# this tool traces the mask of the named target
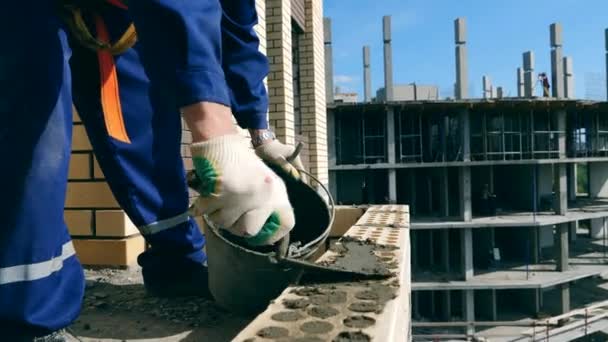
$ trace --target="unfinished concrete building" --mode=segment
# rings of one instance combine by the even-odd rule
[[[608,104],[564,99],[561,92],[554,98],[535,99],[527,89],[528,98],[463,99],[461,94],[466,94],[466,58],[462,51],[465,40],[463,19],[456,20],[457,95],[460,99],[453,101],[388,101],[380,103],[334,104],[328,106],[328,142],[330,188],[337,202],[344,205],[399,203],[409,205],[411,220],[413,323],[415,327],[433,328],[450,327],[447,331],[459,333],[466,337],[478,333],[491,335],[501,325],[527,318],[533,322],[542,317],[563,314],[588,303],[582,297],[571,303],[571,283],[608,273],[607,237],[608,199]],[[526,62],[518,77],[531,83],[533,70],[533,53],[527,53],[524,58]],[[385,65],[391,65],[390,55],[385,57]]]

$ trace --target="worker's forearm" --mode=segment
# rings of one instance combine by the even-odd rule
[[[192,133],[193,143],[205,141],[214,138],[225,135],[237,133],[236,127],[233,122],[232,114],[230,108],[219,104],[208,102],[200,102],[182,108],[183,117]]]

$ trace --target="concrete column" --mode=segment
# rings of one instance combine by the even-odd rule
[[[483,98],[486,99],[492,98],[492,86],[491,81],[489,77],[484,75],[482,78],[483,90]]]
[[[570,310],[570,285],[569,283],[566,283],[558,285],[558,289],[560,292],[559,298],[560,304],[560,308],[561,314],[568,313]]]
[[[503,88],[501,87],[497,87],[496,90],[496,98],[501,99],[503,98]]]
[[[419,303],[419,297],[420,292],[418,291],[412,291],[412,299],[413,313],[412,317],[413,319],[417,319],[420,318]]]
[[[524,76],[524,97],[533,97],[534,93],[535,77],[534,70],[535,60],[533,51],[528,51],[523,54]]]
[[[577,238],[578,221],[571,221],[569,225],[569,241],[571,242],[575,242]]]
[[[517,68],[517,97],[523,97],[524,95],[524,70],[521,68]]]
[[[567,183],[566,164],[554,164],[554,190],[555,188],[554,208],[555,214],[560,215],[566,215],[568,208],[567,187]]]
[[[336,125],[335,114],[332,110],[328,110],[326,119],[327,121],[327,134],[328,156],[328,166],[335,166],[337,163],[337,155],[335,139],[336,135]]]
[[[447,322],[451,320],[451,294],[450,290],[445,290],[447,291],[443,291],[443,320]]]
[[[416,272],[418,268],[418,253],[417,255],[418,247],[417,243],[418,239],[418,235],[421,230],[411,230],[410,232],[410,236],[411,242],[410,240],[411,252],[410,254],[411,256],[412,272]]]
[[[470,323],[475,322],[475,307],[474,290],[464,290],[463,296],[464,298],[465,321]],[[468,335],[473,335],[475,332],[475,327],[471,325],[468,325],[466,331]]]
[[[606,219],[604,218],[599,218],[595,219],[591,219],[590,236],[590,238],[595,239],[603,239],[605,233],[606,227]]]
[[[326,102],[329,104],[334,102],[334,96],[333,73],[333,57],[332,40],[331,19],[327,17],[323,18],[324,38],[325,67],[325,76]]]
[[[455,98],[458,99],[464,99],[468,98],[468,67],[466,39],[466,22],[464,18],[459,18],[455,20],[455,42],[456,46],[455,50],[456,56],[456,75]]]
[[[417,203],[416,194],[416,183],[417,185],[416,178],[416,174],[415,169],[412,169],[411,173],[410,174],[410,188],[411,192],[410,201],[410,214],[412,215],[416,215],[416,201]]]
[[[459,191],[460,199],[459,203],[460,207],[460,219],[463,221],[471,221],[472,219],[471,181],[471,174],[470,167],[460,167],[459,170]]]
[[[395,146],[396,142],[395,131],[395,117],[394,110],[391,106],[387,110],[386,123],[387,131],[387,149],[388,163],[392,165],[396,163],[396,153]],[[392,168],[388,170],[388,188],[389,199],[390,203],[396,203],[397,199],[397,189],[396,170]]]
[[[559,110],[554,114],[557,118],[557,129],[561,132],[558,137],[559,157],[561,159],[565,159],[567,155],[566,134],[567,126],[566,128],[567,114],[565,110]]]
[[[588,163],[589,173],[589,187],[590,197],[595,198],[604,198],[608,197],[608,162],[594,162],[592,163]]]
[[[556,270],[562,272],[568,270],[569,266],[569,243],[568,239],[569,231],[569,223],[564,223],[556,225],[554,239],[556,266]]]
[[[537,227],[532,227],[530,230],[530,258],[529,262],[532,264],[538,264],[540,261],[540,235],[539,228]]]
[[[606,88],[608,93],[608,29],[606,29],[605,32],[605,43],[606,57],[606,68],[605,72],[606,76]],[[607,96],[607,101],[608,99],[608,94]]]
[[[338,196],[337,178],[336,173],[335,171],[329,171],[328,174],[328,180],[329,190],[332,196],[332,197],[336,202],[336,203],[340,200]]]
[[[575,201],[576,199],[577,187],[577,168],[575,163],[569,163],[571,164],[567,164],[567,171],[568,193],[568,200],[571,201]]]
[[[391,34],[391,16],[383,16],[383,30],[384,52],[384,72],[385,88],[386,100],[390,101],[394,100],[393,93],[393,74],[392,57]]]
[[[463,155],[463,161],[470,161],[470,112],[466,109],[462,109],[459,113],[459,117],[461,146]]]
[[[448,172],[448,168],[442,168],[439,170],[440,176],[439,174],[440,179],[439,185],[440,199],[439,197],[440,205],[440,215],[444,217],[449,217],[449,195]]]
[[[447,229],[443,229],[445,230],[441,230],[441,242],[442,258],[441,262],[442,264],[442,268],[445,272],[449,273],[451,269],[450,264],[450,255],[449,230]]]
[[[564,83],[563,60],[563,43],[562,26],[558,23],[550,24],[551,62],[552,74],[552,93],[554,98],[564,98]]]
[[[465,228],[461,230],[460,234],[461,238],[461,264],[463,276],[463,280],[468,280],[472,279],[474,275],[473,254],[473,245],[472,228]]]
[[[370,46],[363,46],[363,63],[364,73],[363,77],[364,81],[364,102],[371,102],[371,70],[370,63],[371,65]]]
[[[564,85],[564,98],[571,99],[575,99],[575,84],[573,68],[573,62],[572,57],[564,57],[563,60]]]

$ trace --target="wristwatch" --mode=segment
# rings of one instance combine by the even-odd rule
[[[272,131],[267,129],[262,129],[264,130],[254,130],[250,132],[251,140],[253,147],[256,148],[268,141],[271,141],[275,139],[275,135]]]

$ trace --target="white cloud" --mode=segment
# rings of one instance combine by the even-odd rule
[[[334,77],[334,81],[335,83],[346,84],[350,84],[355,82],[356,78],[352,76],[346,75],[335,75]]]

